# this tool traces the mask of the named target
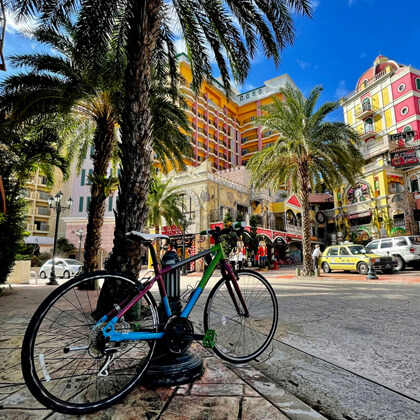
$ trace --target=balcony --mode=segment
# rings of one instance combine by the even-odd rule
[[[370,138],[375,138],[376,140],[376,132],[373,124],[366,124],[363,131],[359,132],[359,134],[360,140],[364,141],[369,139]]]
[[[42,201],[48,201],[48,200],[50,196],[50,194],[48,193],[43,192],[39,192],[39,197],[38,199]]]
[[[355,115],[357,119],[363,120],[368,117],[373,115],[378,109],[378,108],[369,103],[364,103],[366,104],[363,104],[355,110]]]
[[[37,225],[36,224],[34,225],[35,229],[33,229],[37,232],[49,232],[50,228],[50,226],[46,224],[43,224]]]
[[[36,213],[39,216],[45,216],[47,217],[51,216],[51,210],[48,208],[42,207],[38,207]]]
[[[292,234],[302,236],[302,227],[287,223],[286,226],[286,232]]]
[[[381,143],[373,145],[374,146],[366,146],[366,145],[361,148],[361,152],[364,158],[365,159],[369,159],[373,157],[377,156],[383,153],[385,153],[389,150],[389,146],[387,142],[381,142]],[[365,170],[366,172],[366,168],[365,166]]]

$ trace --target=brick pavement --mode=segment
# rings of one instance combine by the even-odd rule
[[[212,352],[195,343],[193,350],[201,354],[205,368],[205,373],[200,379],[190,384],[166,388],[148,389],[139,386],[120,403],[99,413],[78,417],[85,419],[110,419],[121,420],[144,419],[185,420],[196,419],[225,420],[244,419],[294,419],[299,420],[320,419],[324,417],[290,394],[249,365],[231,365],[214,356]],[[23,381],[20,366],[20,347],[25,330],[32,314],[40,302],[54,287],[41,284],[39,285],[14,286],[13,291],[6,289],[5,293],[0,299],[0,315],[2,331],[0,341],[0,419],[24,420],[37,419],[68,419],[77,417],[54,413],[39,404],[32,396]]]

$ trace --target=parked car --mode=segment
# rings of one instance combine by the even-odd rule
[[[371,241],[366,247],[372,252],[378,255],[385,256],[387,255],[396,257],[398,264],[396,270],[399,271],[403,270],[408,265],[413,266],[420,265],[420,238],[412,236],[399,236],[401,237],[384,238]]]
[[[379,256],[366,249],[363,245],[351,244],[342,244],[344,245],[329,246],[323,253],[320,259],[320,264],[322,269],[326,274],[334,270],[357,270],[359,273],[364,275],[368,273],[369,267],[369,259],[372,259],[374,269],[380,270],[385,273],[391,273],[397,265],[397,261],[395,257],[389,256]]]
[[[72,259],[59,259],[55,258],[55,272],[57,277],[62,277],[67,279],[78,274],[83,264],[80,261]],[[44,279],[50,276],[51,271],[52,267],[52,259],[49,259],[41,268],[39,274],[40,278]]]

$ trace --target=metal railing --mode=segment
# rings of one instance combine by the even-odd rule
[[[379,73],[372,78],[368,80],[367,80],[359,87],[342,98],[345,101],[349,99],[357,93],[362,91],[388,73],[393,73],[394,71],[392,67],[391,66],[387,66],[384,70]]]

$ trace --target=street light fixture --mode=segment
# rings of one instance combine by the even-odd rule
[[[57,237],[58,233],[59,217],[61,213],[66,210],[71,208],[73,201],[71,197],[66,201],[66,206],[61,206],[61,201],[63,194],[61,191],[54,196],[52,196],[48,199],[49,207],[56,211],[56,222],[54,238],[53,252],[52,267],[50,275],[50,281],[46,284],[51,285],[59,285],[56,279],[55,268],[55,258]]]

